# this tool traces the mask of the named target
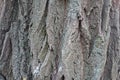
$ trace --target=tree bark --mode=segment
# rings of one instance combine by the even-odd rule
[[[0,80],[120,80],[120,0],[0,0]]]

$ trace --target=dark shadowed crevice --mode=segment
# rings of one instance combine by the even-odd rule
[[[6,80],[6,77],[2,74],[0,72],[0,80]]]
[[[26,78],[30,80],[32,80],[33,76],[32,73],[31,66],[30,62],[32,58],[30,57],[32,57],[30,51],[30,46],[29,42],[30,44],[29,35],[29,31],[31,19],[30,15],[31,17],[31,12],[29,12],[29,10],[32,11],[32,4],[31,6],[32,0],[26,0],[26,3],[27,1],[25,8],[28,10],[24,11],[23,16],[24,17],[20,19],[21,25],[20,23],[19,37],[20,41],[19,39],[20,44],[19,42],[20,50],[20,54],[22,59],[21,62],[21,72],[20,72],[23,79]],[[19,8],[22,7],[20,4]],[[22,12],[21,13],[22,15]]]
[[[74,80],[74,78],[71,79]]]
[[[10,18],[9,22],[10,24],[18,19],[19,7],[19,5],[18,0],[13,0],[13,4],[12,8],[13,6],[12,11],[10,14]]]
[[[65,80],[65,76],[63,75],[62,74],[61,80]]]

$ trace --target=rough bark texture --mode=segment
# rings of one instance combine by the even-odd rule
[[[120,80],[120,0],[0,0],[0,80]]]

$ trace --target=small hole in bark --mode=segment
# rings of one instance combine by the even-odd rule
[[[51,52],[53,52],[53,48],[51,47],[50,51],[51,49]]]
[[[33,23],[31,23],[30,26],[31,28],[33,25]]]
[[[40,59],[38,59],[38,63],[41,63]]]
[[[120,73],[120,69],[118,69],[118,73]]]
[[[85,7],[84,9],[83,9],[86,14],[87,12],[86,8]]]
[[[62,74],[61,80],[65,80],[65,76],[63,75]]]
[[[74,80],[74,78],[71,79]]]
[[[52,80],[52,74],[50,77],[50,80]]]

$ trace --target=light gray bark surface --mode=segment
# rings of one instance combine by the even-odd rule
[[[0,0],[0,80],[120,80],[120,0]]]

